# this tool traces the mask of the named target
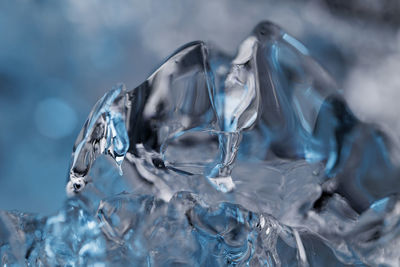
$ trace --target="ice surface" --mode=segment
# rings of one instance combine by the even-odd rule
[[[228,265],[251,266],[343,266],[348,265],[399,266],[400,257],[396,250],[399,245],[399,172],[388,157],[388,141],[379,130],[358,120],[348,108],[338,88],[325,70],[308,55],[308,50],[299,41],[270,22],[261,22],[241,44],[235,57],[230,57],[202,42],[189,43],[176,51],[144,82],[133,90],[127,90],[124,85],[117,85],[95,105],[74,146],[66,189],[69,198],[58,214],[46,218],[15,212],[0,212],[0,243],[2,265],[121,266],[223,266]]]

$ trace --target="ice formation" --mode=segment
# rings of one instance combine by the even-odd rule
[[[400,262],[399,245],[400,202],[397,195],[400,188],[398,168],[390,161],[387,138],[379,130],[358,120],[349,109],[335,83],[298,40],[270,22],[261,22],[240,45],[236,56],[232,58],[202,42],[192,42],[178,49],[145,81],[133,90],[127,90],[124,85],[117,85],[96,104],[75,143],[66,189],[69,198],[58,214],[48,217],[12,212],[0,212],[0,253],[2,265],[59,266],[218,266],[234,265],[245,266],[398,266]]]

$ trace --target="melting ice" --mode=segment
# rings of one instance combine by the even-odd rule
[[[399,170],[391,161],[389,154],[390,143],[384,134],[374,127],[358,120],[349,109],[335,83],[321,66],[309,56],[308,50],[299,41],[270,22],[261,22],[240,45],[236,56],[231,57],[200,42],[192,42],[178,49],[142,84],[130,91],[120,84],[106,94],[94,107],[75,143],[66,188],[68,199],[57,215],[46,217],[16,212],[0,211],[0,252],[2,265],[57,266],[222,266],[230,265],[249,266],[400,266],[400,255],[397,250],[400,244],[400,204],[398,193],[400,189]]]

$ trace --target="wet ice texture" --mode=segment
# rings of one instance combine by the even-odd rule
[[[1,264],[59,265],[218,266],[230,265],[257,266],[304,266],[381,265],[398,266],[400,203],[397,195],[399,188],[398,169],[390,162],[387,138],[374,127],[360,122],[348,108],[334,82],[321,66],[309,56],[306,48],[297,40],[272,23],[263,21],[239,47],[237,55],[233,58],[200,42],[189,43],[175,52],[143,83],[131,91],[120,85],[113,88],[94,107],[75,144],[66,190],[70,197],[58,214],[45,218],[14,212],[0,212]],[[116,164],[111,164],[109,155]]]

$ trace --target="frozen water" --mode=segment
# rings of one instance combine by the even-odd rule
[[[0,212],[0,250],[2,265],[101,266],[115,265],[162,266],[222,266],[229,265],[252,266],[341,266],[349,265],[399,266],[400,257],[396,250],[399,244],[400,202],[397,195],[400,189],[399,172],[388,157],[388,141],[379,130],[358,120],[349,109],[335,83],[321,66],[309,56],[308,50],[299,41],[270,22],[261,22],[242,43],[235,57],[230,57],[202,42],[189,43],[176,51],[144,82],[135,89],[127,90],[124,85],[117,85],[95,105],[74,146],[66,189],[69,198],[58,214],[47,218],[15,212]]]

